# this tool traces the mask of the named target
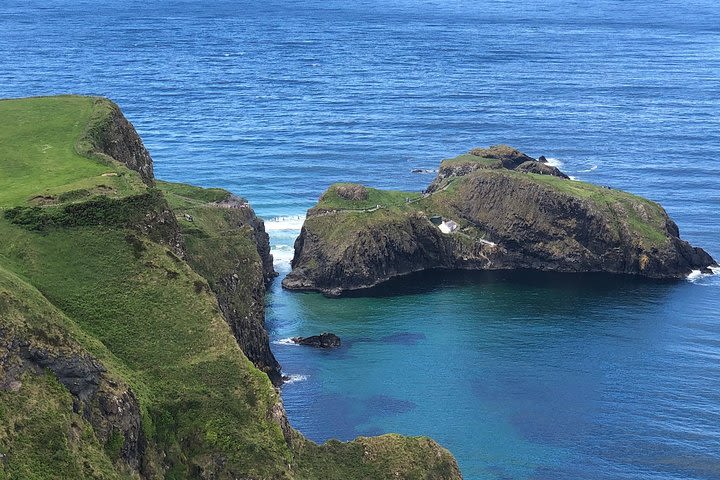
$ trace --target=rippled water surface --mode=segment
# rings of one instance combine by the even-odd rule
[[[409,172],[414,168],[435,169],[441,159],[483,144],[510,143],[531,155],[553,157],[575,178],[629,190],[663,203],[687,239],[720,258],[720,6],[714,1],[431,1],[173,1],[3,0],[0,4],[0,97],[71,93],[103,94],[117,101],[138,128],[154,158],[159,178],[227,188],[250,199],[270,231],[278,270],[286,273],[303,214],[331,182],[350,179],[375,186],[421,190],[433,177]],[[646,283],[624,278],[506,273],[463,276],[424,275],[363,297],[330,300],[314,294],[288,294],[275,285],[269,297],[268,322],[276,353],[291,380],[282,391],[293,425],[315,441],[391,432],[431,435],[456,454],[466,478],[720,479],[720,278],[700,275],[679,283]],[[343,348],[328,353],[285,344],[283,338],[332,330],[343,338]]]

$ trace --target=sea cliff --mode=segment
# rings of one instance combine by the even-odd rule
[[[532,158],[508,146],[497,146],[486,149],[479,148],[455,158],[443,161],[436,178],[423,193],[378,190],[355,184],[332,185],[310,211],[296,242],[292,270],[283,281],[284,288],[299,290],[316,290],[332,296],[374,286],[392,278],[430,269],[469,270],[529,269],[563,272],[603,272],[663,279],[684,277],[694,270],[705,270],[717,264],[709,254],[681,239],[678,227],[658,203],[615,189],[572,180],[557,168]]]
[[[151,158],[136,132],[117,106],[103,98],[65,96],[0,101],[0,288],[0,477],[9,479],[84,478],[318,479],[377,478],[461,479],[454,457],[432,440],[391,435],[315,445],[289,426],[276,385],[281,382],[279,365],[270,351],[263,312],[265,288],[274,276],[267,234],[247,201],[228,192],[159,181],[154,176]]]

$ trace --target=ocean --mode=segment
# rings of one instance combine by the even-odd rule
[[[74,93],[102,95],[115,99],[139,131],[153,157],[158,178],[228,189],[247,198],[266,222],[278,271],[286,274],[304,214],[333,181],[358,181],[374,187],[423,190],[440,161],[475,147],[507,142],[532,156],[545,155],[577,179],[627,190],[660,202],[678,224],[683,237],[720,258],[720,7],[716,1],[554,0],[526,2],[450,0],[268,1],[3,0],[0,6],[0,97]],[[720,479],[720,277],[696,274],[679,282],[650,282],[622,277],[501,272],[458,275],[422,275],[361,296],[338,299],[282,291],[278,278],[269,293],[267,322],[276,355],[291,379],[281,390],[292,425],[316,442],[392,432],[433,437],[455,454],[466,479]],[[344,340],[339,350],[322,351],[290,345],[286,338],[332,331]]]

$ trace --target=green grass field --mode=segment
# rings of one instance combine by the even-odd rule
[[[92,161],[78,153],[78,149],[87,149],[85,134],[92,119],[106,107],[93,98],[85,97],[63,96],[0,101],[0,183],[0,207],[16,206],[44,200],[37,197],[48,197],[47,201],[57,201],[58,197],[64,194],[71,200],[97,194],[121,196],[143,190],[144,186],[135,173],[118,164],[106,164],[96,161]]]
[[[459,156],[443,160],[440,166],[457,166],[465,164],[475,164],[487,168],[502,168],[502,163],[499,159],[487,158],[467,153]]]
[[[350,200],[338,195],[338,187],[357,185],[348,183],[339,183],[329,187],[320,199],[316,207],[320,209],[329,210],[363,210],[374,209],[379,205],[384,208],[403,208],[407,203],[407,199],[416,200],[422,195],[417,192],[413,192],[392,190],[382,190],[373,188],[365,187],[367,192],[367,198],[360,200]]]
[[[307,221],[314,231],[340,246],[352,244],[357,229],[375,228],[399,222],[406,216],[419,213],[426,216],[441,215],[450,218],[458,218],[456,206],[463,202],[463,186],[470,177],[477,175],[493,175],[510,177],[520,181],[534,183],[556,192],[590,203],[608,218],[613,219],[618,230],[627,229],[646,249],[664,245],[668,240],[665,231],[665,213],[661,206],[654,202],[626,192],[584,182],[574,181],[553,176],[518,172],[501,168],[500,161],[467,154],[452,159],[443,161],[443,165],[481,162],[489,167],[458,177],[451,177],[444,182],[444,187],[431,195],[423,197],[417,193],[391,190],[381,190],[365,186],[368,199],[358,200],[349,200],[338,195],[338,188],[355,184],[338,183],[330,186],[322,196],[313,210],[317,212],[333,211],[331,219],[310,216]],[[472,226],[461,221],[461,225],[472,230]],[[481,231],[481,238],[486,234]]]

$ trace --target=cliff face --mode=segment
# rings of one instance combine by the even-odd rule
[[[0,339],[0,478],[286,479],[405,478],[460,479],[453,456],[430,439],[389,436],[318,446],[291,429],[273,382],[279,382],[279,366],[272,355],[264,325],[264,292],[274,275],[267,233],[247,202],[222,190],[159,182],[152,177],[152,165],[136,133],[108,100],[80,97],[53,97],[0,102],[0,162],[9,162],[10,172],[23,172],[22,177],[0,177]],[[35,146],[38,141],[47,146],[48,156]],[[47,166],[63,175],[43,175]]]
[[[154,185],[154,178],[153,163],[150,155],[133,126],[126,118],[118,106],[106,99],[97,98],[95,108],[95,114],[90,120],[83,139],[83,147],[88,150],[80,153],[87,155],[95,155],[119,162],[139,174],[143,182],[150,186]]]
[[[96,437],[95,449],[109,448],[112,458],[130,470],[140,470],[145,447],[145,439],[141,426],[140,405],[134,393],[119,375],[106,369],[103,362],[66,333],[70,321],[41,297],[39,293],[13,274],[0,267],[0,315],[2,322],[0,329],[0,399],[22,395],[25,383],[28,389],[43,383],[37,379],[49,371],[69,393],[72,400],[71,410],[65,413],[77,424],[90,426]],[[16,427],[4,435],[22,437],[24,428],[31,431],[37,419],[30,413],[18,409],[9,416]],[[67,451],[60,450],[56,454],[69,456]],[[13,426],[5,424],[0,429]],[[81,443],[78,437],[73,443]]]
[[[180,191],[176,185],[160,182],[159,187],[175,205],[182,227],[182,235],[186,249],[186,261],[199,273],[208,280],[210,288],[217,298],[219,306],[243,352],[260,370],[268,374],[274,385],[282,384],[281,367],[272,353],[265,324],[265,300],[266,288],[277,274],[274,270],[268,235],[265,231],[263,221],[257,217],[246,200],[219,190],[215,201],[204,197],[205,190],[185,185]]]
[[[703,269],[716,264],[710,255],[680,239],[678,228],[659,205],[625,192],[573,181],[553,167],[534,161],[511,148],[473,150],[485,156],[466,155],[445,162],[425,195],[415,198],[409,193],[376,192],[371,195],[387,202],[378,209],[353,208],[355,202],[339,197],[333,186],[310,212],[296,244],[292,271],[282,283],[288,289],[317,290],[332,295],[376,285],[390,278],[428,269],[530,269],[566,272],[606,272],[658,278],[680,278],[695,269]],[[431,220],[453,222],[458,228],[445,234]]]

